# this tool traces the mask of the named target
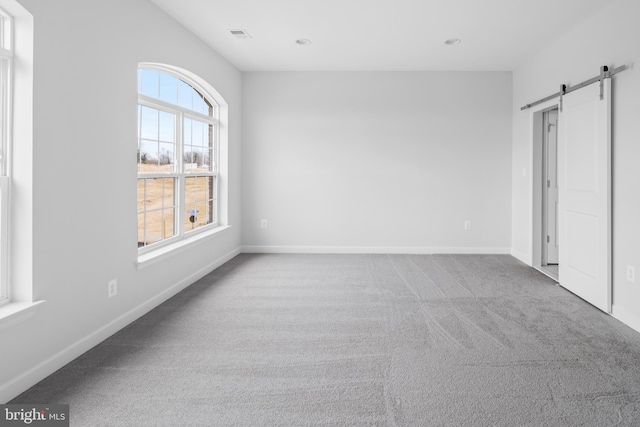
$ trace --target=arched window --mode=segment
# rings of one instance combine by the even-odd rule
[[[219,168],[220,134],[219,107],[212,95],[187,76],[160,66],[145,65],[138,68],[138,148],[137,152],[138,246],[142,252],[219,225]]]

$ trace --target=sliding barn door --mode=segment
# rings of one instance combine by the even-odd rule
[[[564,96],[562,110],[559,115],[558,132],[559,212],[559,277],[561,285],[603,311],[611,312],[611,106],[610,79],[605,79],[601,94],[600,82],[595,83]]]

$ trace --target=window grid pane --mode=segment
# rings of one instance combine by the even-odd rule
[[[138,146],[137,160],[138,166],[138,173],[165,172],[175,172],[176,127],[176,114],[163,111],[143,105],[139,105]]]
[[[178,101],[177,105],[187,109],[191,110],[193,109],[192,90],[191,86],[179,79],[178,84]]]
[[[144,246],[161,241],[176,235],[175,222],[175,213],[177,206],[175,195],[175,187],[177,178],[172,177],[168,178],[138,178],[138,247]]]
[[[209,176],[190,176],[185,178],[185,210],[186,212],[184,225],[186,231],[190,231],[214,222],[212,207],[214,202],[215,177]]]
[[[159,92],[159,72],[154,70],[142,69],[141,78],[140,93],[151,97],[158,98]]]
[[[178,80],[176,77],[164,73],[160,73],[160,91],[159,99],[173,104],[177,104],[178,96],[177,88]]]
[[[159,125],[159,140],[165,142],[175,142],[175,114],[170,113],[162,111],[159,111],[160,116]]]
[[[7,148],[7,138],[8,136],[6,132],[5,125],[8,119],[7,114],[8,100],[6,92],[9,86],[8,77],[8,73],[10,62],[10,60],[4,58],[0,58],[0,84],[3,89],[0,93],[0,176],[7,176],[7,170],[6,158]]]
[[[7,49],[5,38],[5,18],[1,16],[0,17],[0,47]]]
[[[213,125],[196,120],[186,118],[184,128],[184,173],[213,172],[215,167],[214,152],[214,129]]]

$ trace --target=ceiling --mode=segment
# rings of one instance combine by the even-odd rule
[[[361,71],[438,70],[481,71],[514,70],[526,56],[543,48],[552,41],[616,0],[327,0],[151,0],[236,66],[242,71]],[[243,29],[251,35],[250,39],[237,39],[228,32],[233,29]],[[458,37],[462,42],[454,46],[445,45],[445,40]],[[313,42],[305,46],[294,43],[302,37]]]

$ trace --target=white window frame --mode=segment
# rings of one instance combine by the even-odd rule
[[[11,299],[9,281],[9,238],[10,186],[10,163],[12,124],[12,107],[13,87],[12,83],[13,63],[13,18],[4,10],[0,8],[0,17],[1,21],[0,28],[0,305],[7,304]]]
[[[157,65],[145,64],[140,64],[138,69],[154,70],[174,77],[188,84],[201,94],[213,107],[213,115],[209,116],[138,92],[138,105],[144,106],[173,114],[176,118],[174,130],[175,134],[174,172],[138,172],[136,182],[141,178],[175,178],[178,184],[174,186],[174,197],[176,208],[174,216],[174,236],[138,248],[138,255],[148,254],[196,235],[210,231],[220,226],[220,178],[219,174],[220,162],[220,132],[221,122],[219,117],[220,107],[215,98],[190,78],[174,70]],[[213,126],[213,161],[214,166],[211,171],[204,171],[188,172],[183,168],[184,142],[183,124],[185,119],[193,119]],[[185,182],[188,177],[210,177],[214,178],[213,198],[214,202],[212,222],[192,230],[185,230],[186,211],[185,206]]]

